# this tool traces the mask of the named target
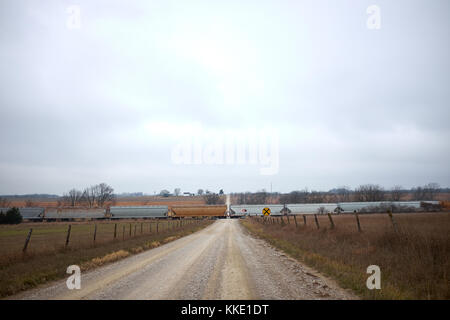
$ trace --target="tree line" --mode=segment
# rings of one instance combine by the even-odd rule
[[[256,192],[232,193],[232,202],[239,204],[286,203],[323,203],[346,202],[366,202],[411,200],[415,201],[426,200],[435,200],[438,193],[442,191],[438,183],[428,183],[428,184],[410,189],[405,189],[401,186],[397,185],[390,189],[386,190],[382,186],[375,184],[367,184],[361,185],[353,189],[345,186],[332,189],[328,191],[317,191],[305,189],[301,190],[295,190],[288,193],[269,193],[263,189]]]

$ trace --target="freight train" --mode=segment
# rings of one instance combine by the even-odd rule
[[[440,201],[382,201],[378,202],[352,202],[330,203],[315,203],[287,204],[281,205],[277,204],[259,205],[230,205],[230,217],[257,216],[263,215],[263,209],[269,208],[271,216],[303,214],[334,213],[367,213],[386,212],[390,210],[393,212],[410,212],[433,211],[437,211],[444,207]]]
[[[66,208],[51,208],[47,209],[39,207],[29,208],[18,208],[24,220],[33,221],[62,221],[85,220],[116,219],[174,219],[197,218],[212,218],[217,219],[230,217],[231,218],[240,218],[248,216],[262,216],[264,208],[269,208],[271,216],[291,215],[300,214],[335,213],[355,213],[386,212],[387,209],[396,212],[435,211],[445,207],[438,201],[399,201],[395,202],[356,202],[334,203],[302,204],[289,204],[231,205],[228,207],[225,205],[174,205],[170,207],[166,205],[142,206],[113,206],[106,208],[78,208],[74,207]],[[5,213],[10,208],[0,208],[1,212]]]
[[[47,209],[39,207],[31,208],[18,208],[24,220],[31,221],[64,221],[87,220],[98,220],[109,219],[113,220],[120,219],[174,219],[197,218],[226,218],[227,205],[177,205],[172,207],[161,205],[156,205],[152,206],[113,206],[106,208],[78,208],[74,207],[66,208],[49,208]],[[5,213],[11,208],[0,208],[0,211]]]

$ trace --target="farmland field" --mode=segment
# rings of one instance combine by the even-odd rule
[[[25,240],[30,229],[33,228],[31,239],[27,249],[27,253],[32,254],[53,252],[61,249],[65,247],[68,229],[71,224],[69,243],[70,248],[80,248],[92,246],[94,242],[95,225],[97,225],[97,230],[95,244],[97,245],[114,240],[114,233],[115,225],[117,224],[116,240],[128,239],[137,235],[141,235],[141,224],[142,226],[142,234],[156,233],[156,226],[158,223],[158,231],[162,232],[175,225],[178,222],[167,220],[122,220],[115,222],[108,221],[64,222],[48,222],[22,223],[18,225],[0,225],[0,265],[5,260],[22,252]]]
[[[342,287],[351,289],[363,298],[370,299],[450,299],[449,273],[450,269],[450,213],[394,214],[398,229],[396,233],[387,214],[373,214],[359,215],[362,232],[358,232],[355,215],[333,215],[335,229],[331,228],[330,221],[326,215],[318,216],[319,230],[315,224],[314,216],[308,215],[306,227],[301,216],[297,216],[297,227],[292,216],[289,222],[284,218],[283,224],[279,219],[263,222],[261,218],[246,219],[243,224],[249,231],[316,269],[336,279]],[[368,276],[366,270],[369,265],[379,265],[382,277],[381,290],[368,290],[365,284]]]
[[[17,225],[0,225],[0,296],[9,295],[64,276],[67,266],[73,264],[80,264],[85,270],[102,264],[106,261],[111,262],[135,253],[142,252],[196,231],[210,224],[211,220],[185,220],[182,225],[179,220],[122,220],[117,221],[60,222],[47,222],[25,223]],[[31,237],[26,253],[22,252],[25,240],[31,227],[33,229]],[[66,248],[67,230],[71,224],[69,243]],[[118,228],[115,240],[114,232],[116,223]],[[95,242],[94,237],[95,225],[97,225],[97,230]]]

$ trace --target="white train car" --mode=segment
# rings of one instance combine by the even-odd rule
[[[100,208],[55,208],[53,209],[48,209],[45,213],[45,220],[49,221],[60,220],[64,221],[79,220],[91,220],[106,219],[106,209]]]
[[[36,221],[40,221],[44,218],[45,208],[39,207],[27,207],[25,208],[18,208],[21,215],[24,220]],[[0,212],[6,213],[10,208],[0,208]]]
[[[231,205],[230,208],[230,215],[231,217],[236,216],[262,216],[263,214],[263,209],[265,208],[269,208],[271,212],[270,216],[271,215],[282,215],[283,211],[284,205],[274,204],[269,204],[265,205],[264,204],[260,205]]]
[[[289,210],[290,210],[290,214],[309,214],[328,213],[328,212],[332,213],[337,212],[336,209],[339,205],[336,203],[315,203],[311,204],[288,204],[286,205]],[[323,207],[323,213],[322,211],[321,213],[322,209]]]
[[[110,207],[109,213],[111,219],[130,219],[151,218],[167,218],[169,210],[168,211],[168,206],[164,206],[157,205],[159,206],[116,206]]]

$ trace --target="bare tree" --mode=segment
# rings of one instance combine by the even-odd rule
[[[92,187],[87,187],[83,192],[83,199],[87,206],[91,208],[95,206],[97,194],[96,186],[90,186]]]
[[[437,193],[439,192],[440,188],[439,184],[435,183],[428,183],[427,185],[420,187],[421,186],[412,189],[413,193],[413,199],[416,200],[434,200],[436,196]]]
[[[425,187],[429,196],[430,200],[432,200],[436,199],[437,192],[438,194],[440,190],[440,185],[437,183],[428,183]]]
[[[311,192],[307,194],[306,201],[309,203],[320,203],[324,202],[324,197],[323,193],[315,191],[311,191]]]
[[[396,185],[391,189],[390,194],[390,199],[393,201],[400,201],[403,194],[403,190],[402,186],[398,185]]]
[[[370,184],[365,184],[367,185],[362,185],[355,189],[355,195],[357,200],[360,201],[366,202],[371,201],[383,201],[385,197],[385,193],[383,188],[378,185]]]
[[[280,196],[280,203],[306,203],[307,201],[308,195],[309,193],[307,188],[304,189],[300,191],[293,191],[288,194],[284,194]]]
[[[63,195],[63,199],[62,200],[65,206],[66,205],[71,206],[73,207],[78,205],[81,203],[83,196],[83,192],[79,190],[72,188],[68,193]]]
[[[181,193],[181,189],[179,188],[175,188],[174,190],[174,194],[175,196],[179,196]]]
[[[208,193],[203,196],[204,199],[206,204],[208,205],[223,204],[224,202],[223,198],[218,195],[219,194],[212,193]]]
[[[73,201],[73,199],[79,199],[75,203],[79,204],[83,203],[90,208],[95,207],[102,207],[109,203],[114,203],[115,201],[114,189],[106,183],[100,183],[100,184],[85,188],[82,192],[74,189],[69,192],[69,195]]]
[[[263,189],[263,190],[257,192],[253,194],[249,200],[250,200],[250,203],[247,199],[247,203],[260,204],[265,204],[268,197],[268,193]]]
[[[96,186],[96,195],[97,203],[99,207],[103,207],[107,202],[111,202],[113,201],[115,197],[113,191],[114,193],[114,189],[110,186],[105,183],[100,183],[100,184]]]
[[[249,193],[239,193],[237,194],[236,195],[236,203],[240,205],[241,204],[246,204],[246,200],[248,196],[247,194]]]
[[[201,196],[202,194],[203,196],[204,190],[203,189],[198,189],[197,194]]]

